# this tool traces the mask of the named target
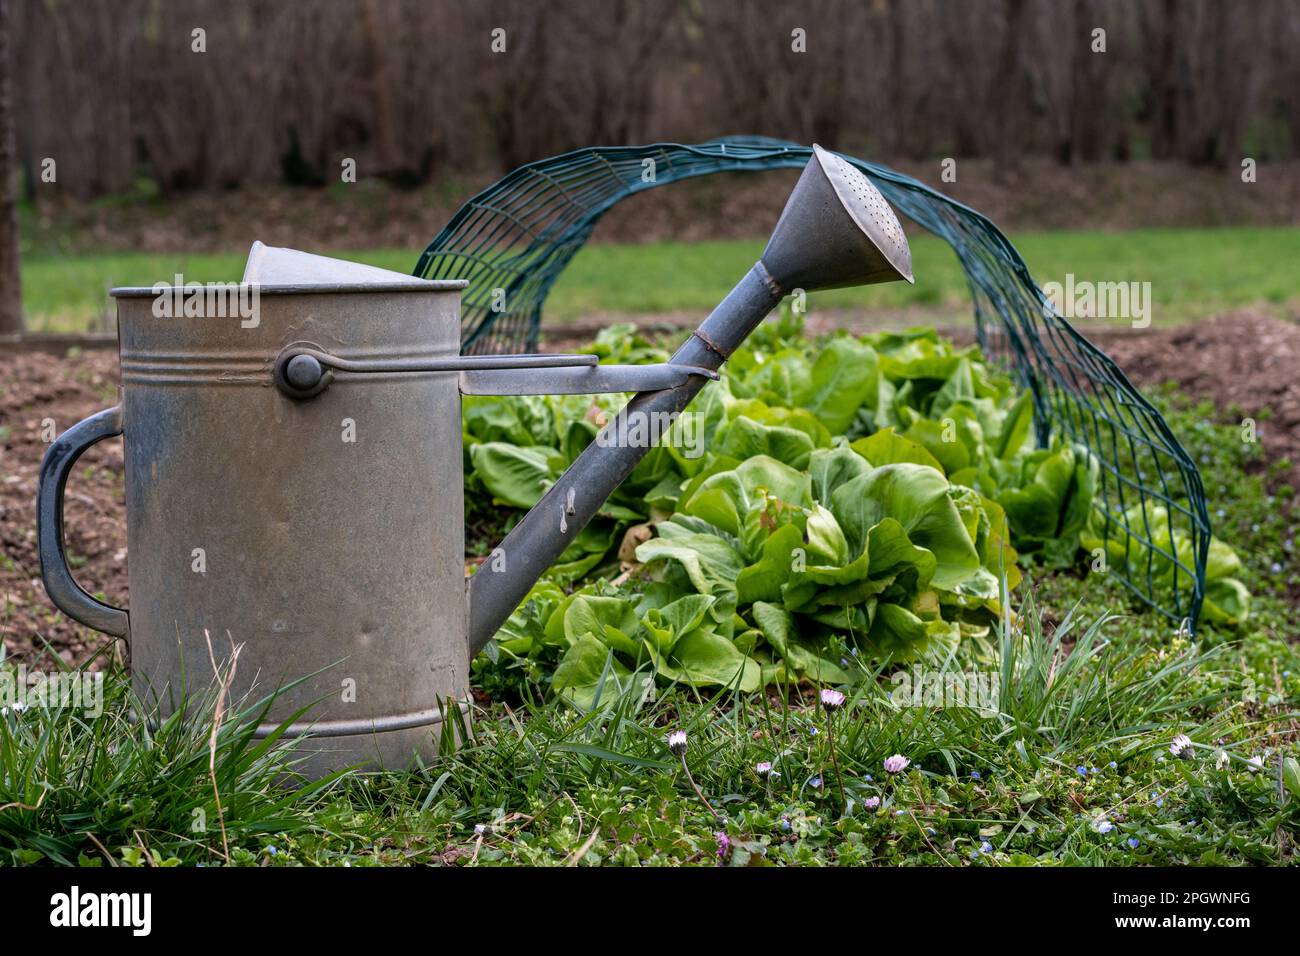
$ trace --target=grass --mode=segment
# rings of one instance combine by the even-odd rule
[[[1300,256],[1300,229],[1229,228],[1219,229],[1143,230],[1123,233],[1067,232],[1023,234],[1012,237],[1038,282],[1064,282],[1068,272],[1080,280],[1150,282],[1155,324],[1183,321],[1233,307],[1257,303],[1300,308],[1300,274],[1293,265]],[[561,322],[598,312],[633,314],[707,313],[761,254],[762,241],[735,241],[589,246],[578,255],[556,285],[548,304],[547,318]],[[31,255],[23,263],[24,296],[30,329],[77,332],[100,322],[108,310],[106,292],[113,285],[149,285],[181,273],[187,281],[234,281],[242,274],[244,253],[232,254],[112,254],[79,256]],[[927,235],[911,239],[917,282],[826,292],[809,298],[819,308],[938,309],[963,316],[969,313],[969,294],[958,262],[946,243]],[[418,251],[389,249],[331,253],[404,273],[413,268]]]
[[[1066,272],[1091,281],[1149,281],[1155,304],[1154,322],[1176,322],[1216,310],[1259,301],[1281,304],[1300,301],[1300,278],[1289,265],[1300,255],[1300,230],[1224,229],[1220,230],[1152,230],[1121,233],[1069,232],[1022,234],[1012,238],[1038,282],[1065,281]],[[553,315],[561,319],[601,310],[621,312],[709,311],[762,253],[762,242],[730,241],[688,245],[669,243],[644,246],[593,246],[579,254],[555,288]],[[929,235],[911,238],[916,286],[899,283],[826,292],[809,297],[815,308],[941,308],[964,314],[969,311],[969,292],[957,258],[945,242]]]
[[[276,786],[286,767],[229,717],[211,738],[212,706],[191,722],[172,720],[153,732],[126,719],[129,701],[123,674],[112,672],[103,716],[34,709],[0,716],[0,862],[103,865],[196,864],[273,865],[732,864],[1007,866],[1043,865],[1294,864],[1300,828],[1300,797],[1279,774],[1279,758],[1296,755],[1300,675],[1288,589],[1298,585],[1291,491],[1231,426],[1210,424],[1211,410],[1165,395],[1171,425],[1200,463],[1212,502],[1230,503],[1215,528],[1241,552],[1257,602],[1249,623],[1236,631],[1211,631],[1192,644],[1161,618],[1127,607],[1122,590],[1105,575],[1031,570],[1020,591],[1021,613],[989,646],[963,645],[951,668],[999,676],[996,704],[987,710],[903,706],[879,672],[853,690],[845,708],[831,715],[800,694],[706,696],[685,687],[662,688],[654,700],[612,694],[589,713],[561,703],[504,694],[476,715],[472,740],[415,772],[349,776],[298,792]],[[689,772],[724,821],[715,821],[664,744],[670,729],[687,731]],[[1193,740],[1191,759],[1175,759],[1168,747],[1177,733]],[[882,761],[897,752],[912,762],[902,774],[885,774]],[[493,663],[481,657],[477,675],[491,679]],[[220,782],[222,810],[213,801],[212,775]],[[770,761],[777,773],[763,778],[756,767]]]
[[[116,673],[107,676],[101,713],[92,716],[86,708],[68,706],[6,711],[0,718],[0,845],[9,846],[13,864],[47,861],[64,865],[163,865],[184,859],[197,863],[229,859],[229,845],[254,840],[267,832],[290,832],[311,826],[309,818],[299,811],[328,780],[293,790],[276,785],[286,772],[286,760],[274,736],[255,741],[252,731],[268,702],[254,702],[226,717],[216,690],[197,703],[195,720],[175,714],[150,728],[129,718],[132,700],[125,675]],[[158,834],[165,834],[168,845],[158,848]]]

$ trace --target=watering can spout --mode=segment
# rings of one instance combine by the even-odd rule
[[[655,434],[649,425],[678,417],[711,376],[786,295],[795,292],[903,280],[913,282],[910,249],[895,213],[867,177],[838,155],[814,145],[814,153],[791,194],[760,260],[739,282],[673,356],[668,364],[693,371],[674,387],[639,391],[506,537],[469,582],[469,641],[472,656],[484,647],[527,594],[533,584],[569,545],[649,450],[650,443],[620,440],[620,436]]]

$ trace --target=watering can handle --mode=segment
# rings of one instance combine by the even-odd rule
[[[112,636],[125,637],[128,632],[128,615],[126,611],[98,601],[77,584],[68,567],[64,549],[63,520],[64,491],[69,472],[84,451],[101,440],[122,434],[122,407],[118,405],[87,418],[65,432],[53,442],[44,457],[40,471],[37,506],[37,522],[39,553],[42,577],[47,594],[52,602],[68,616],[94,629]]]

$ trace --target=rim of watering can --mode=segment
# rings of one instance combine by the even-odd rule
[[[225,288],[245,285],[257,289],[259,295],[320,294],[391,292],[462,291],[469,285],[468,280],[458,279],[441,279],[437,280],[413,280],[408,282],[338,283],[300,283],[282,284],[236,283],[206,283],[180,286],[161,284],[150,286],[115,287],[108,292],[112,298],[151,298],[160,295],[178,292],[182,294],[211,286]]]

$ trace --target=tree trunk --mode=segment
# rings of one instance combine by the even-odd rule
[[[1006,22],[1003,46],[999,58],[999,68],[992,78],[992,86],[988,93],[988,102],[996,105],[997,113],[989,127],[996,138],[988,151],[997,161],[995,176],[999,181],[1005,181],[1009,173],[1020,165],[1020,161],[1028,146],[1026,126],[1023,118],[1028,109],[1029,98],[1026,94],[1024,40],[1026,4],[1024,0],[1004,0],[1005,18]]]
[[[1076,0],[1071,41],[1074,52],[1074,68],[1072,72],[1073,92],[1071,113],[1070,162],[1098,162],[1104,157],[1108,124],[1115,122],[1108,112],[1114,105],[1108,96],[1107,84],[1111,71],[1105,64],[1105,56],[1119,58],[1122,54],[1117,50],[1104,54],[1093,53],[1091,32],[1094,25],[1104,22],[1102,16],[1093,13],[1087,0]],[[1119,41],[1117,30],[1114,40]]]
[[[14,132],[10,42],[11,14],[10,0],[0,0],[0,333],[22,332],[23,321],[19,264],[19,235],[16,196],[18,169]]]
[[[1161,159],[1172,158],[1178,153],[1182,136],[1179,105],[1178,83],[1176,73],[1179,68],[1178,55],[1181,38],[1179,13],[1174,0],[1164,0],[1158,10],[1145,8],[1148,15],[1144,20],[1144,32],[1148,47],[1151,51],[1148,72],[1152,105],[1151,118],[1151,149],[1153,157]]]
[[[382,19],[375,0],[363,0],[361,17],[364,30],[371,95],[374,106],[374,119],[378,158],[379,172],[385,175],[395,173],[398,165],[396,144],[393,93],[388,67],[386,45],[389,38],[384,35]]]

